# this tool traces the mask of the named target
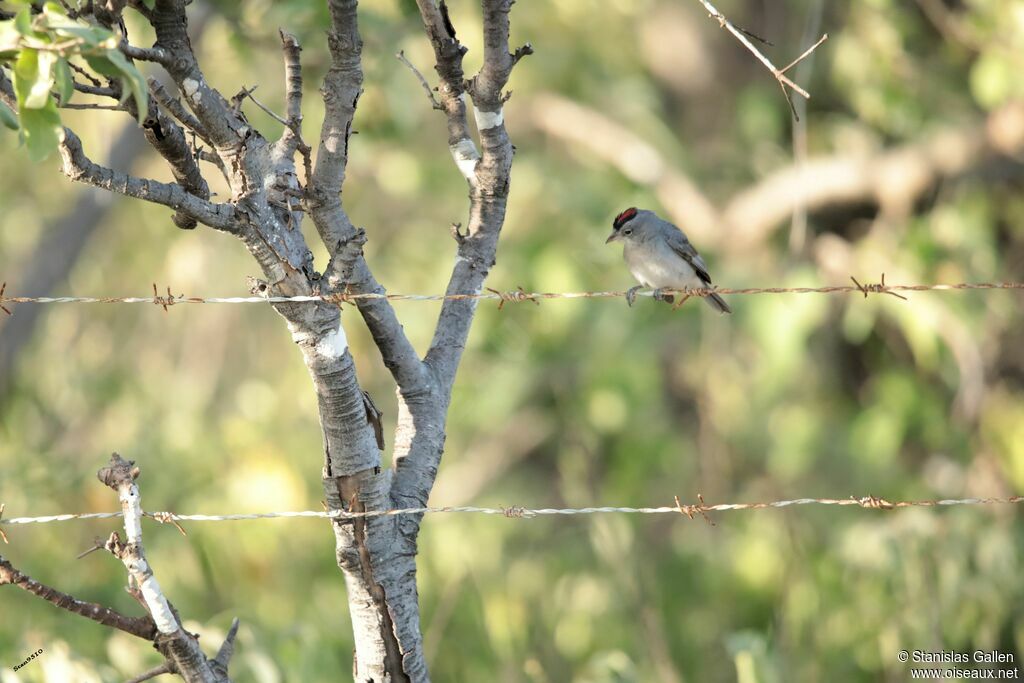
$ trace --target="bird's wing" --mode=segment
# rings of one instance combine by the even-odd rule
[[[710,285],[712,282],[705,263],[696,250],[682,232],[677,230],[670,233],[667,239],[668,244],[671,249],[690,264],[700,279],[706,284]]]

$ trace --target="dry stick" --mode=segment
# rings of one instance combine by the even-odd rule
[[[418,69],[408,60],[403,51],[399,51],[396,56],[402,63],[408,67],[417,78],[427,95],[431,103],[433,109],[443,111],[443,107],[436,98],[432,89],[426,79]]]
[[[146,559],[142,543],[141,522],[143,516],[138,486],[134,483],[140,471],[132,461],[125,461],[116,453],[111,456],[111,462],[99,471],[98,478],[105,484],[117,492],[121,503],[126,538],[123,543],[117,532],[113,532],[105,545],[106,549],[123,562],[134,586],[141,592],[144,603],[161,634],[176,635],[180,630],[180,626]]]
[[[153,668],[126,681],[126,683],[142,683],[164,674],[171,673],[175,673],[176,669],[169,662],[164,662],[164,663]]]
[[[152,619],[148,617],[130,617],[98,604],[80,600],[71,595],[62,592],[39,582],[15,568],[7,559],[0,555],[0,586],[13,585],[39,597],[62,609],[110,627],[115,628],[148,641],[153,640],[156,629]]]
[[[790,107],[794,117],[798,119],[794,106],[787,90],[787,86],[805,98],[810,99],[809,93],[786,76],[785,72],[790,69],[808,56],[828,38],[828,33],[823,34],[819,40],[796,59],[783,69],[778,68],[752,44],[747,37],[747,33],[734,25],[715,7],[707,0],[697,0],[702,4],[712,17],[718,21],[721,27],[726,29],[763,64],[767,67],[779,83],[787,102]]]

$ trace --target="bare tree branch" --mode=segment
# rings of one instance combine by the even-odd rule
[[[429,379],[426,369],[406,335],[390,303],[384,299],[357,299],[356,304],[383,358],[385,365],[392,374],[401,392],[412,394],[422,392]],[[349,239],[340,244],[327,271],[334,280],[331,290],[343,295],[347,293],[385,293],[384,289],[374,278],[366,264],[361,246],[366,242],[366,232],[360,229]]]
[[[146,558],[142,542],[141,520],[142,514],[139,489],[135,482],[139,475],[139,467],[113,453],[109,464],[98,471],[97,476],[100,481],[117,492],[122,509],[126,539],[122,542],[117,532],[113,532],[105,545],[106,549],[123,563],[128,573],[130,587],[140,595],[142,602],[151,615],[157,630],[155,645],[187,682],[212,682],[227,681],[227,677],[214,670],[211,661],[206,658],[199,646],[197,638],[182,628],[178,616],[163,593]]]
[[[215,667],[219,669],[223,676],[227,677],[230,660],[234,652],[234,643],[239,627],[239,620],[236,616],[233,620],[225,639],[213,661]]]
[[[747,36],[752,34],[736,27],[713,5],[707,0],[698,0],[705,8],[709,12],[710,16],[718,21],[720,26],[728,31],[769,70],[778,82],[795,118],[796,112],[791,101],[787,87],[796,92],[806,99],[811,98],[809,93],[786,76],[786,72],[808,56],[828,38],[828,34],[823,34],[821,38],[783,69],[779,69],[752,44]]]
[[[356,231],[342,205],[340,199],[348,157],[348,143],[357,102],[362,91],[361,40],[354,0],[331,0],[329,6],[332,22],[328,38],[331,55],[331,65],[321,89],[325,107],[316,164],[306,191],[311,217],[332,259],[324,274],[332,293],[384,293],[384,289],[373,276],[363,256],[362,247],[366,239],[364,231]],[[426,375],[418,356],[407,338],[390,302],[383,299],[359,299],[358,308],[400,389],[413,392],[421,391]]]
[[[165,662],[132,678],[127,680],[126,683],[142,683],[164,674],[177,672],[173,665],[169,662]]]
[[[204,142],[212,148],[214,146],[203,126],[191,113],[187,111],[180,101],[169,94],[165,86],[154,78],[149,78],[148,81],[151,93],[154,99],[170,113],[180,124],[200,138]]]
[[[467,117],[467,103],[462,62],[467,49],[458,42],[445,0],[437,4],[432,0],[416,0],[424,26],[435,53],[435,67],[441,79],[439,93],[441,106],[447,117],[449,149],[458,168],[471,187],[476,183],[475,171],[481,155],[470,135]]]
[[[510,0],[483,0],[485,58],[480,71],[471,81],[469,89],[474,105],[483,152],[479,168],[474,168],[468,234],[459,246],[457,258],[447,290],[448,294],[479,293],[490,269],[494,264],[498,238],[504,220],[513,150],[505,128],[502,107],[502,91],[511,73],[513,58],[508,49]],[[450,390],[475,312],[475,302],[463,300],[446,300],[442,308],[426,362],[432,366],[446,392]],[[448,49],[449,40],[431,29],[436,19],[422,9],[428,1],[424,0],[420,6],[439,60],[438,71],[444,80],[446,74],[461,73],[462,51]],[[465,122],[464,98],[456,97],[463,107],[454,111],[447,109],[452,103],[451,92],[441,99],[448,113],[449,133],[463,131]]]
[[[321,238],[329,251],[355,231],[348,220],[339,220],[333,215],[341,206],[341,195],[348,159],[348,145],[357,104],[362,91],[363,74],[361,64],[362,39],[359,33],[356,0],[330,0],[328,4],[331,18],[331,25],[328,35],[331,63],[321,89],[325,110],[315,166],[308,190],[310,197],[311,213]]]
[[[443,107],[438,101],[426,79],[422,74],[409,60],[405,55],[403,51],[399,51],[396,56],[414,75],[418,80],[424,90],[434,110],[444,111]]]
[[[152,62],[160,64],[166,67],[173,67],[173,56],[168,52],[158,47],[150,48],[142,48],[123,43],[119,48],[125,55],[134,60]]]
[[[159,105],[152,105],[150,109],[149,115],[143,123],[143,130],[147,140],[167,162],[178,184],[190,194],[203,200],[210,200],[210,189],[199,168],[197,161],[187,143],[182,129],[162,111]],[[198,223],[195,218],[180,210],[175,212],[172,219],[176,226],[183,229],[194,229]]]
[[[302,92],[303,82],[300,59],[301,47],[296,37],[281,30],[280,32],[284,54],[286,77],[286,117],[283,121],[285,128],[280,139],[275,147],[275,154],[290,157],[299,149],[305,162],[306,180],[307,184],[312,176],[310,149],[303,140],[301,132],[302,117]]]
[[[254,132],[241,114],[233,109],[218,91],[209,86],[193,52],[187,30],[188,22],[185,9],[186,0],[156,0],[152,15],[157,38],[155,48],[167,53],[167,59],[161,63],[167,70],[184,96],[189,107],[194,113],[218,149],[239,150]],[[240,168],[235,182],[239,187],[244,183],[246,173]]]
[[[123,172],[103,167],[90,160],[83,151],[80,139],[69,129],[65,128],[60,150],[63,161],[63,171],[70,179],[92,185],[120,194],[171,207],[198,221],[215,229],[234,234],[240,232],[235,216],[235,210],[230,204],[215,204],[190,194],[181,186],[175,183],[167,183],[135,177]]]
[[[14,585],[47,601],[60,608],[87,618],[103,625],[115,628],[148,641],[152,641],[157,633],[155,622],[149,617],[129,617],[109,608],[93,603],[76,599],[72,596],[40,583],[18,570],[4,557],[0,555],[0,585]]]

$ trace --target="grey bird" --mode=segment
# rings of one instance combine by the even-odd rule
[[[712,287],[712,282],[705,263],[683,232],[675,225],[660,218],[651,211],[631,207],[620,213],[613,222],[613,231],[605,243],[620,242],[624,243],[624,259],[632,274],[641,285],[632,288],[626,293],[627,302],[632,306],[638,290],[645,286],[653,288],[656,299],[672,303],[675,297],[662,291],[667,288],[682,290]],[[731,313],[731,309],[716,292],[703,297],[707,303],[721,313]],[[689,295],[685,293],[676,308],[688,299]]]

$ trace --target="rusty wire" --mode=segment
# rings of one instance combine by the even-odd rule
[[[626,297],[627,291],[541,292],[527,292],[521,288],[505,292],[492,289],[479,293],[422,295],[415,294],[362,293],[326,294],[295,296],[203,297],[172,295],[169,287],[167,296],[158,296],[154,284],[154,296],[140,297],[39,297],[4,295],[4,282],[0,287],[0,309],[11,313],[3,304],[55,304],[66,303],[89,304],[148,304],[160,306],[165,310],[171,305],[186,304],[300,303],[305,302],[355,303],[361,300],[385,299],[395,301],[497,300],[501,309],[506,303],[534,302],[546,299],[621,298]],[[814,287],[695,288],[687,290],[663,289],[662,293],[678,293],[701,298],[716,293],[720,295],[803,294],[836,294],[859,293],[866,297],[870,294],[888,294],[904,299],[898,292],[977,290],[1024,290],[1024,282],[999,282],[895,285],[885,283],[883,274],[881,283],[862,283],[851,277],[855,284]],[[653,291],[638,292],[638,296],[653,296]]]
[[[456,507],[424,507],[354,512],[344,510],[326,511],[292,511],[217,515],[181,514],[170,512],[143,512],[145,516],[162,523],[172,523],[184,534],[178,522],[232,521],[283,518],[326,518],[337,520],[391,516],[454,513],[494,515],[515,519],[531,518],[541,516],[602,514],[614,513],[627,514],[678,514],[695,520],[694,515],[700,515],[710,523],[707,513],[768,509],[807,505],[848,506],[877,510],[891,510],[913,507],[944,507],[974,505],[996,505],[1019,504],[1024,502],[1024,496],[975,498],[892,501],[871,495],[845,498],[802,498],[767,502],[707,504],[698,493],[698,503],[684,505],[676,496],[674,505],[655,507],[613,507],[609,506],[577,508],[528,508],[520,506],[510,506],[497,508],[460,506]],[[0,519],[0,525],[14,525],[122,517],[122,512],[100,512]]]

